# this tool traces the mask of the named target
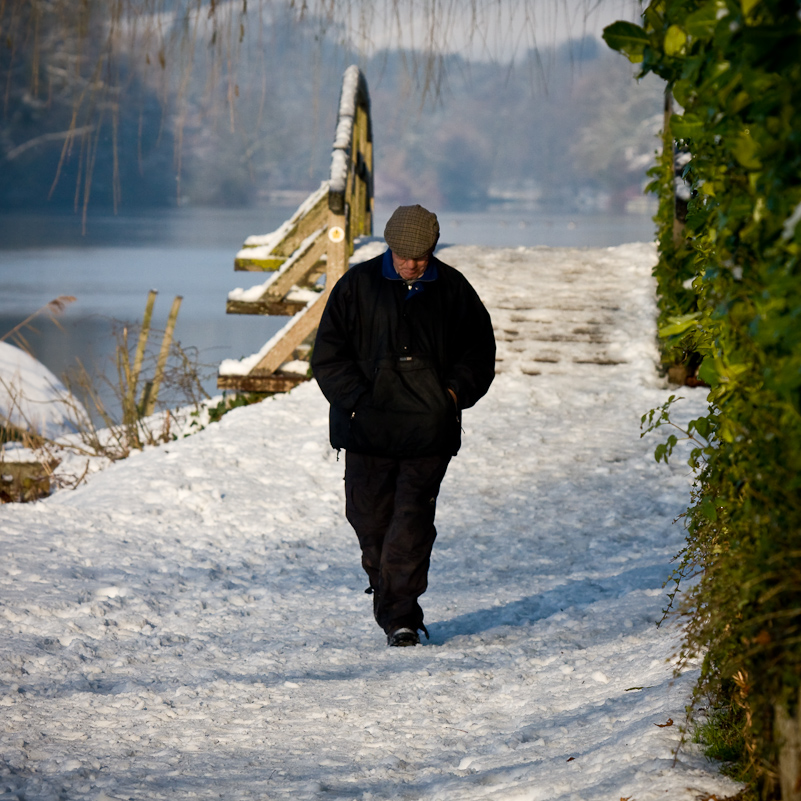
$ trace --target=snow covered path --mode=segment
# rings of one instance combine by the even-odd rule
[[[690,745],[672,762],[693,673],[671,680],[677,632],[654,625],[666,600],[662,587],[683,532],[671,521],[687,505],[687,466],[658,467],[651,456],[654,443],[639,439],[639,417],[669,394],[654,369],[651,245],[633,245],[605,250],[449,248],[437,255],[465,272],[490,307],[499,340],[499,374],[487,398],[465,414],[464,445],[443,484],[429,591],[422,600],[432,637],[422,648],[388,649],[373,620],[354,536],[343,518],[342,465],[327,444],[327,407],[315,384],[230,414],[200,434],[135,456],[91,477],[87,485],[34,505],[0,508],[0,799],[381,799],[529,801],[687,799],[737,790]],[[701,408],[704,393],[689,390],[688,410]]]

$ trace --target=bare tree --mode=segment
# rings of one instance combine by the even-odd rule
[[[0,0],[0,86],[2,90],[2,118],[0,122],[0,163],[8,181],[19,180],[44,148],[59,142],[57,161],[44,167],[52,170],[51,193],[69,194],[75,207],[86,217],[99,159],[106,159],[111,179],[107,192],[116,211],[124,178],[120,153],[121,131],[135,133],[139,170],[146,171],[152,144],[143,134],[142,118],[156,109],[162,115],[161,137],[172,138],[176,197],[181,197],[182,158],[187,125],[224,124],[232,134],[238,130],[242,71],[264,75],[281,68],[271,57],[273,23],[277,17],[310,31],[321,48],[308,67],[319,74],[323,68],[322,47],[333,42],[362,62],[382,49],[401,48],[412,89],[424,101],[439,94],[447,77],[447,55],[456,51],[469,58],[508,61],[527,58],[532,80],[547,81],[548,65],[539,58],[541,46],[563,36],[597,29],[612,16],[631,16],[638,6],[636,0],[288,0],[20,0]],[[258,127],[266,112],[265,92],[248,100],[249,125]],[[201,113],[189,100],[202,85],[205,102]],[[254,141],[242,141],[243,153],[259,145]],[[166,184],[167,170],[155,169]]]

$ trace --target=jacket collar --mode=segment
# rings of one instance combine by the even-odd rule
[[[387,249],[384,254],[382,261],[382,276],[390,280],[403,281],[409,289],[406,299],[418,294],[424,290],[423,283],[435,281],[438,277],[438,272],[436,260],[432,255],[424,273],[419,278],[412,282],[406,282],[396,271],[393,263],[391,250]]]

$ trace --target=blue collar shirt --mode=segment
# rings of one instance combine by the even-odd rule
[[[406,281],[399,275],[395,269],[392,258],[392,251],[388,248],[383,256],[382,267],[382,276],[390,280],[403,281],[407,286],[408,290],[405,300],[408,300],[424,291],[424,284],[438,279],[438,272],[436,264],[431,258],[425,271],[419,278],[413,281]]]

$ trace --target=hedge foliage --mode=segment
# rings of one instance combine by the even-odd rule
[[[696,485],[686,517],[688,540],[676,579],[695,573],[700,577],[684,592],[681,608],[688,617],[683,655],[704,657],[695,698],[741,709],[746,746],[762,797],[779,798],[778,769],[782,739],[774,734],[777,709],[798,716],[801,679],[801,267],[801,2],[797,0],[654,0],[644,9],[641,26],[618,21],[603,33],[608,44],[641,65],[641,75],[651,71],[664,78],[681,111],[670,117],[663,156],[653,182],[660,194],[658,286],[663,354],[668,362],[694,354],[703,359],[698,376],[710,385],[708,414],[690,423],[688,432],[696,442],[691,461],[696,471]],[[673,141],[692,156],[683,171],[692,188],[683,242],[673,240]],[[645,419],[653,428],[670,420],[670,403]],[[669,459],[676,438],[661,446],[657,458]]]

